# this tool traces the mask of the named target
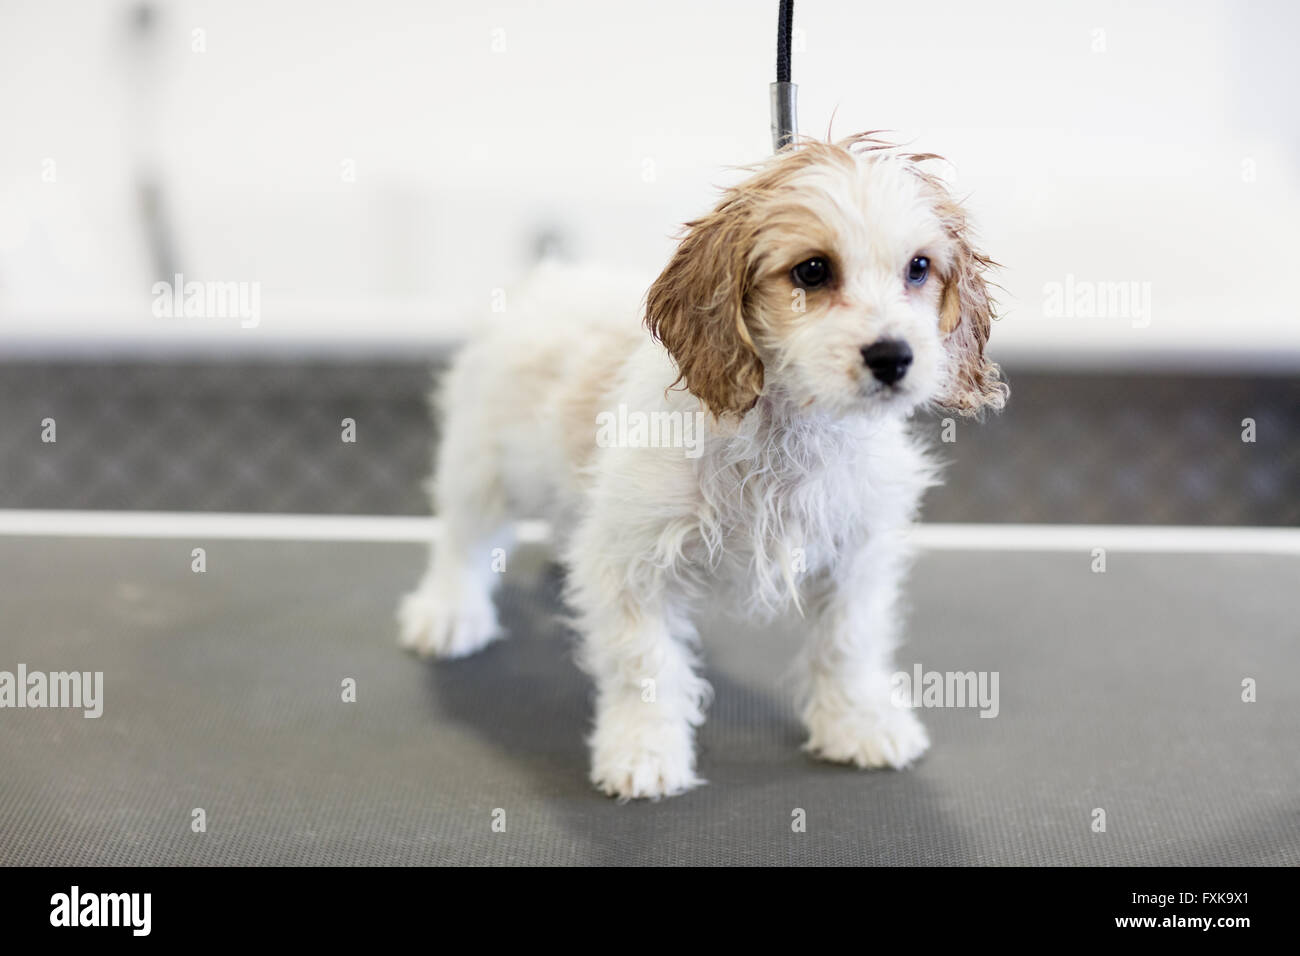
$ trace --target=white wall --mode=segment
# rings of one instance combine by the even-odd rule
[[[100,0],[0,3],[0,345],[9,351],[205,346],[247,349],[406,348],[460,333],[473,312],[527,269],[538,233],[558,229],[572,253],[653,274],[667,256],[675,225],[705,209],[736,166],[768,152],[767,85],[772,78],[776,2],[502,3],[191,0],[163,1],[151,43],[131,39],[127,4]],[[808,134],[878,128],[952,159],[992,255],[1002,263],[1007,317],[994,337],[1002,356],[1034,362],[1261,360],[1300,365],[1300,318],[1292,289],[1300,206],[1300,64],[1289,45],[1300,32],[1300,5],[1282,2],[1057,3],[941,0],[922,5],[804,0],[796,4],[801,127]],[[164,185],[186,278],[260,283],[262,320],[256,330],[221,321],[155,319],[148,310],[153,276],[130,184],[137,169],[154,168]],[[1046,317],[1047,287],[1074,281],[1149,283],[1150,317]],[[355,162],[355,183],[340,175],[347,160]],[[199,29],[207,50],[192,50]]]

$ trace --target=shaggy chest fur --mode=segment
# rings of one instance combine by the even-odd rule
[[[921,492],[930,481],[930,469],[920,449],[900,424],[873,422],[865,418],[834,419],[792,414],[778,404],[764,399],[742,422],[734,434],[714,436],[700,458],[698,475],[701,499],[698,529],[709,566],[728,575],[755,608],[778,612],[798,593],[800,576],[830,570],[850,549],[858,547],[874,531],[887,531],[912,519]]]

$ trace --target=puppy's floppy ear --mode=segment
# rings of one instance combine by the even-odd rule
[[[999,367],[985,358],[984,350],[990,334],[994,310],[984,273],[996,264],[973,247],[964,209],[948,195],[945,189],[931,181],[939,191],[935,206],[956,250],[954,263],[945,279],[940,304],[940,330],[944,335],[952,369],[949,388],[939,401],[942,406],[963,415],[975,415],[986,408],[1001,409],[1008,396],[1008,388],[1001,380]]]
[[[745,311],[750,282],[748,255],[755,237],[744,197],[733,196],[705,217],[687,224],[687,232],[667,266],[647,294],[645,322],[653,336],[665,346],[677,364],[679,376],[674,386],[681,382],[714,416],[741,415],[755,404],[763,386],[764,371],[745,321]]]

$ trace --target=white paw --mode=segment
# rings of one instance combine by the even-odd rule
[[[427,588],[421,588],[406,596],[399,607],[400,645],[421,655],[443,658],[458,658],[474,653],[501,635],[494,608],[489,597],[476,601],[459,601],[445,600]]]
[[[606,794],[624,800],[636,798],[657,799],[682,793],[704,782],[696,776],[692,727],[685,721],[657,719],[654,715],[635,717],[625,709],[620,713],[605,713],[598,718],[596,731],[592,738],[592,783]],[[637,702],[636,707],[650,708],[655,705]]]
[[[826,761],[850,763],[863,768],[905,768],[925,753],[929,746],[929,739],[925,727],[912,711],[887,704],[877,709],[842,709],[810,707],[805,714],[805,723],[809,731],[809,739],[803,748]]]

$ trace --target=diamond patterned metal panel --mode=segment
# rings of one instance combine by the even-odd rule
[[[428,472],[433,439],[425,399],[430,379],[427,366],[242,365],[13,365],[6,366],[0,388],[6,412],[0,427],[0,507],[408,514],[428,510],[419,477]],[[57,443],[42,444],[40,421],[48,416],[56,420]],[[356,420],[356,443],[343,442],[341,423],[346,417]]]
[[[429,471],[436,431],[427,411],[430,369],[419,364],[60,364],[10,363],[0,373],[0,507],[329,513],[422,514],[428,506],[421,484]],[[1300,525],[1300,381],[1291,378],[1017,373],[1011,372],[1012,398],[1005,412],[978,424],[958,419],[953,443],[942,443],[940,418],[924,418],[917,426],[932,435],[938,453],[949,462],[946,485],[930,494],[924,516],[932,521]],[[41,420],[56,420],[57,443],[41,442]],[[341,441],[342,419],[356,419],[357,442]],[[1240,440],[1244,418],[1256,420],[1256,443]]]
[[[924,514],[928,520],[1087,523],[1226,525],[1300,525],[1300,382],[1293,379],[1148,375],[1010,374],[1012,397],[1005,412],[980,424],[959,422],[956,443],[937,446],[950,463],[946,486],[931,495]],[[1242,420],[1254,419],[1256,442],[1242,441]]]

